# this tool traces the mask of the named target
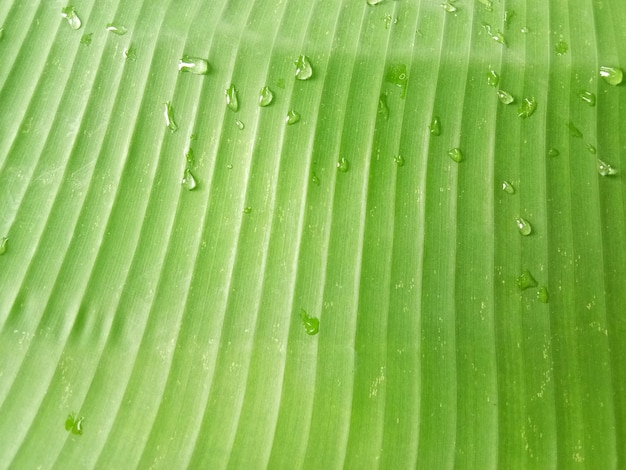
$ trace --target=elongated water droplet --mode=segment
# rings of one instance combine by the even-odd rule
[[[401,156],[403,155],[396,155],[394,158],[394,160],[398,167],[400,167],[404,166],[405,162],[404,157]]]
[[[439,136],[441,133],[441,124],[440,119],[438,116],[434,116],[431,121],[429,128],[430,132],[431,135],[435,136]]]
[[[449,1],[446,2],[441,4],[442,8],[447,12],[455,12],[457,11],[457,7]]]
[[[250,214],[252,212],[252,208],[248,206],[244,208],[243,211],[244,214]]]
[[[192,148],[188,148],[186,152],[185,153],[185,159],[187,163],[188,167],[195,165],[195,158],[194,153]]]
[[[92,39],[93,33],[87,33],[89,34],[85,34],[81,37],[80,44],[83,45],[90,45],[92,41]]]
[[[525,290],[532,287],[537,287],[538,283],[537,282],[528,269],[525,269],[520,275],[517,279],[517,284],[520,290]]]
[[[487,83],[488,85],[493,87],[497,87],[499,82],[499,74],[495,71],[491,67],[487,73]]]
[[[301,310],[301,314],[300,316],[305,330],[308,335],[316,335],[319,331],[319,319],[315,317],[309,316],[305,310]]]
[[[7,237],[4,237],[0,238],[0,255],[2,255],[6,253],[8,246],[8,239]]]
[[[259,97],[259,106],[264,107],[265,107],[269,106],[272,102],[274,97],[273,93],[269,87],[265,86],[261,89]]]
[[[623,70],[618,67],[600,66],[600,76],[609,84],[615,86],[620,84],[623,80]]]
[[[492,0],[478,0],[478,1],[485,9],[485,10],[490,12],[493,11],[493,5]]]
[[[514,16],[515,16],[515,12],[512,10],[505,10],[504,15],[504,21],[505,27],[511,26],[510,25],[511,21]]]
[[[382,93],[379,98],[378,109],[378,114],[382,115],[383,119],[388,119],[389,115],[389,109],[387,103],[387,95],[386,93]]]
[[[321,185],[320,184],[320,181],[318,177],[315,172],[312,172],[312,174],[311,178],[313,183],[317,186]]]
[[[585,90],[579,92],[579,96],[581,100],[587,104],[592,107],[595,106],[596,102],[596,97],[594,93],[587,91],[583,91]]]
[[[520,217],[516,219],[516,224],[521,235],[526,236],[530,235],[532,232],[532,227],[530,223],[525,219],[521,217]]]
[[[485,23],[482,24],[483,28],[489,36],[490,38],[502,45],[507,46],[505,38],[502,32],[498,30],[494,30],[489,24]]]
[[[591,154],[596,155],[597,151],[596,147],[593,145],[588,143],[586,146],[587,149]]]
[[[367,0],[367,2],[366,3],[371,6],[374,6],[383,3],[384,0]]]
[[[548,156],[551,157],[556,157],[560,155],[560,154],[559,150],[553,147],[548,150]]]
[[[181,181],[183,188],[190,191],[195,189],[197,187],[197,183],[195,178],[190,169],[189,168],[185,168],[182,180]]]
[[[618,172],[613,166],[608,163],[598,159],[597,161],[597,165],[598,173],[602,176],[612,176],[617,174]]]
[[[536,101],[534,97],[524,98],[518,109],[517,115],[522,118],[526,118],[531,116],[536,111],[537,105]]]
[[[202,58],[187,55],[183,55],[183,57],[179,61],[178,68],[180,72],[189,72],[193,74],[200,75],[206,75],[209,70],[209,65],[207,60]]]
[[[498,98],[503,104],[507,105],[512,104],[515,100],[513,96],[509,93],[503,90],[498,90],[497,93]]]
[[[66,419],[65,424],[65,429],[73,434],[78,435],[83,435],[83,425],[84,417],[82,416],[77,417],[74,413],[70,413]]]
[[[583,136],[582,132],[580,131],[572,121],[570,121],[568,125],[570,136],[576,138],[582,138]]]
[[[515,193],[515,189],[513,185],[509,182],[505,180],[502,183],[502,190],[508,194],[513,194]]]
[[[76,30],[80,29],[82,24],[81,20],[76,12],[75,7],[71,6],[68,6],[61,9],[61,16],[66,19],[71,29]]]
[[[408,81],[408,75],[407,68],[406,64],[399,63],[397,64],[392,64],[388,67],[385,78],[387,82],[397,86],[401,89],[401,97],[404,98],[405,97]]]
[[[385,29],[389,29],[389,26],[392,24],[396,24],[398,23],[398,19],[393,17],[389,14],[388,14],[383,17],[383,20],[385,24]]]
[[[177,131],[178,127],[174,119],[174,113],[170,101],[167,101],[164,106],[165,106],[164,115],[167,128],[173,133]]]
[[[137,57],[136,53],[136,49],[132,43],[128,48],[124,50],[124,58],[130,62],[135,62]]]
[[[561,40],[556,43],[555,48],[557,55],[561,55],[565,54],[568,50],[569,47],[566,41]]]
[[[288,111],[286,119],[286,123],[289,125],[292,125],[300,121],[301,117],[299,113],[292,109]]]
[[[238,98],[237,91],[234,85],[232,83],[229,88],[225,90],[226,101],[227,107],[233,111],[233,112],[237,112],[239,108]]]
[[[244,130],[245,126],[245,125],[241,120],[237,119],[236,121],[235,119],[235,123],[239,130]]]
[[[448,151],[448,155],[453,161],[458,163],[462,162],[463,158],[463,156],[462,151],[458,148],[454,148]]]
[[[126,26],[122,24],[115,22],[111,22],[106,25],[106,29],[110,32],[120,36],[126,34],[128,30]]]
[[[309,59],[306,55],[300,55],[296,61],[295,60],[296,70],[295,75],[296,79],[301,80],[307,80],[311,78],[313,74],[313,69]]]
[[[548,290],[546,286],[541,286],[537,293],[538,299],[541,303],[548,303],[549,299],[549,295]]]
[[[346,158],[345,157],[341,157],[338,161],[336,165],[338,170],[344,173],[349,171],[350,165]]]

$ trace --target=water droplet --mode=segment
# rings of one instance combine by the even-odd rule
[[[503,104],[507,105],[512,104],[515,100],[513,96],[509,93],[503,90],[498,90],[497,93],[498,98]]]
[[[400,64],[392,64],[388,67],[386,75],[386,81],[397,86],[401,88],[401,97],[404,98],[406,93],[406,90],[408,82],[408,77],[407,66],[404,64],[398,63]]]
[[[568,50],[569,47],[566,41],[560,40],[560,41],[556,43],[555,48],[557,55],[561,55],[565,54]]]
[[[598,173],[602,176],[612,176],[617,174],[618,172],[615,168],[608,163],[598,159],[597,161],[597,165]]]
[[[0,42],[4,37],[4,28],[2,27],[0,27]]]
[[[385,24],[385,29],[389,29],[389,26],[392,24],[396,24],[398,23],[398,19],[397,18],[393,18],[390,14],[388,14],[383,17],[383,20]]]
[[[463,156],[462,151],[458,148],[454,148],[448,151],[448,155],[453,161],[458,163],[462,162],[463,158]]]
[[[194,153],[192,148],[188,148],[186,152],[185,153],[185,158],[188,166],[192,166],[195,165],[195,160]]]
[[[596,97],[594,93],[587,91],[581,91],[580,93],[579,91],[579,96],[583,102],[587,104],[592,107],[595,106],[596,102]]]
[[[513,185],[509,182],[505,180],[502,183],[502,190],[506,192],[508,194],[513,194],[515,193],[515,189]]]
[[[336,165],[339,171],[344,173],[348,171],[350,166],[349,162],[347,161],[345,157],[341,157],[338,161]]]
[[[225,90],[226,101],[227,107],[233,111],[233,112],[237,112],[239,108],[238,98],[236,89],[232,83],[229,88]]]
[[[316,335],[319,331],[319,319],[315,317],[309,316],[303,308],[300,316],[305,330],[308,335]]]
[[[478,0],[481,5],[485,8],[485,10],[490,12],[493,11],[493,5],[492,0]]]
[[[520,290],[525,290],[532,287],[537,287],[538,283],[537,282],[528,269],[525,269],[520,275],[517,279],[517,284]]]
[[[71,29],[76,30],[80,29],[82,24],[81,20],[76,12],[75,8],[72,6],[68,6],[61,9],[61,16],[66,19]]]
[[[537,107],[536,101],[534,97],[524,98],[518,109],[517,115],[522,118],[526,118],[531,116],[535,111]]]
[[[197,187],[197,183],[195,178],[190,169],[189,168],[185,168],[182,180],[181,181],[183,188],[190,191],[195,189]]]
[[[65,429],[72,432],[72,434],[79,435],[83,435],[83,424],[84,418],[83,416],[77,417],[74,413],[70,413],[66,419],[65,424]]]
[[[300,121],[301,117],[300,114],[292,109],[288,111],[286,119],[286,123],[289,125],[292,125]]]
[[[113,23],[108,23],[106,26],[107,31],[108,31],[117,35],[122,35],[126,34],[128,30],[126,26],[123,25],[115,22],[111,22]]]
[[[236,121],[235,119],[235,123],[239,130],[244,130],[245,126],[245,125],[241,120],[237,119]]]
[[[551,157],[556,157],[560,155],[560,154],[559,150],[553,147],[548,150],[548,156]]]
[[[600,76],[609,84],[615,86],[620,84],[623,80],[623,69],[616,67],[600,66]]]
[[[173,109],[170,102],[168,100],[165,104],[165,108],[164,115],[167,128],[173,133],[177,131],[178,127],[174,119],[174,116]]]
[[[272,102],[274,97],[273,93],[269,87],[265,86],[261,89],[259,97],[259,106],[264,107],[265,107],[269,106]]]
[[[441,124],[440,119],[438,116],[434,116],[431,121],[429,128],[430,132],[431,135],[435,136],[439,136],[441,133]]]
[[[367,4],[371,6],[374,6],[383,3],[384,0],[367,0]]]
[[[548,303],[549,299],[549,295],[548,290],[546,286],[541,286],[537,293],[538,299],[541,303]]]
[[[442,8],[447,12],[455,12],[457,11],[457,7],[448,1],[446,2],[441,4]]]
[[[597,153],[597,150],[595,146],[591,144],[586,144],[586,147],[589,152],[594,155],[598,154]]]
[[[512,10],[505,10],[504,15],[504,21],[505,27],[511,26],[510,25],[511,21],[514,16],[515,16],[515,12]]]
[[[230,170],[234,169],[233,168],[233,165],[229,163],[229,164],[226,165],[226,168]]]
[[[526,34],[531,30],[527,27],[522,27],[520,30],[521,33]]]
[[[92,41],[92,39],[93,33],[87,33],[89,34],[85,34],[81,37],[80,44],[85,45],[90,45]]]
[[[487,24],[488,23],[484,23],[482,24],[483,28],[491,38],[492,39],[498,43],[504,46],[506,46],[507,45],[503,34],[501,31],[492,29],[491,25]]]
[[[136,52],[135,46],[131,44],[128,48],[124,50],[124,55],[125,59],[131,62],[135,62],[137,57]]]
[[[300,55],[296,61],[295,60],[296,70],[295,75],[296,79],[301,80],[307,80],[311,78],[313,74],[313,69],[309,59],[306,55]]]
[[[568,125],[570,136],[576,138],[582,138],[583,136],[582,132],[578,129],[572,121],[570,121]]]
[[[207,60],[202,58],[187,55],[183,55],[183,57],[179,61],[178,68],[180,72],[189,72],[193,74],[200,75],[206,75],[209,70],[209,65]]]
[[[8,246],[8,239],[7,237],[4,237],[0,238],[0,255],[2,255],[6,253]]]
[[[532,227],[530,223],[525,219],[521,217],[520,217],[516,219],[516,224],[521,235],[526,236],[530,235],[532,232]]]
[[[244,214],[250,214],[252,212],[252,208],[248,206],[243,209]]]
[[[487,83],[488,85],[496,88],[499,82],[499,74],[495,71],[491,67],[487,73]]]
[[[311,178],[313,183],[317,186],[321,185],[320,184],[320,181],[318,177],[315,172],[312,172],[312,174]]]
[[[389,115],[389,109],[387,103],[387,94],[383,92],[380,96],[378,106],[378,113],[381,114],[384,119],[388,119]]]
[[[403,155],[396,155],[394,158],[394,160],[398,167],[400,167],[404,166],[405,162],[404,157],[401,156]]]

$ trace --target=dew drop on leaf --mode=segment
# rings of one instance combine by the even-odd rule
[[[515,189],[513,185],[509,182],[505,180],[502,183],[502,190],[508,194],[513,194],[515,193]]]
[[[401,155],[396,155],[394,158],[394,160],[397,166],[400,167],[404,166],[405,162],[404,157]]]
[[[600,66],[600,76],[609,84],[615,86],[619,85],[623,80],[623,70],[618,67]]]
[[[71,6],[68,6],[61,9],[61,16],[67,20],[67,22],[71,29],[76,30],[80,29],[82,24],[81,20],[76,12],[75,7]]]
[[[185,168],[181,184],[183,188],[190,191],[195,189],[197,187],[197,183],[195,178],[190,169],[189,168]]]
[[[499,74],[495,71],[491,67],[487,73],[487,83],[488,85],[493,87],[497,87],[499,82]]]
[[[497,93],[498,98],[503,104],[508,105],[513,103],[515,99],[514,98],[511,94],[503,90],[498,90]]]
[[[556,43],[555,48],[556,52],[558,55],[562,55],[566,53],[568,51],[569,47],[566,41],[560,40],[560,41]]]
[[[264,107],[265,107],[269,106],[272,102],[274,97],[273,93],[269,87],[268,86],[264,86],[261,90],[259,96],[259,106]]]
[[[448,151],[448,155],[454,162],[459,163],[463,161],[463,156],[462,151],[458,148],[454,148]]]
[[[597,167],[598,173],[602,176],[612,176],[617,174],[618,172],[613,166],[606,162],[599,159],[597,161]]]
[[[385,78],[387,82],[397,86],[401,89],[401,97],[404,98],[405,97],[408,81],[408,75],[407,68],[406,64],[399,63],[397,64],[393,64],[388,67]]]
[[[520,275],[517,279],[517,284],[520,290],[525,290],[532,287],[537,287],[538,283],[537,282],[528,269],[525,269]]]
[[[597,150],[595,146],[591,144],[587,143],[586,146],[587,150],[592,154],[595,155],[597,154]]]
[[[312,174],[311,179],[313,183],[317,186],[321,185],[320,184],[320,181],[318,177],[315,172],[312,172]]]
[[[530,235],[532,232],[532,227],[530,223],[525,219],[521,217],[520,217],[516,219],[516,224],[521,235],[526,236]]]
[[[186,152],[185,153],[185,158],[188,166],[192,166],[195,165],[195,158],[194,153],[192,148],[188,148]]]
[[[582,138],[583,136],[582,132],[580,131],[572,121],[570,121],[568,125],[570,136],[576,138]]]
[[[66,431],[70,431],[72,434],[79,435],[83,435],[83,424],[84,418],[83,416],[77,417],[74,413],[70,413],[66,419],[64,427],[65,427]]]
[[[539,302],[544,303],[548,303],[549,299],[549,295],[548,290],[546,286],[541,286],[537,293],[537,295]]]
[[[81,37],[80,44],[85,45],[90,45],[92,41],[92,39],[93,33],[87,33],[89,34],[85,34]]]
[[[234,112],[237,112],[239,108],[238,97],[237,91],[234,85],[231,83],[230,87],[225,90],[226,102],[228,108]]]
[[[244,214],[250,214],[252,212],[252,208],[248,206],[244,208],[243,211]]]
[[[510,25],[512,19],[515,15],[515,11],[511,10],[505,10],[504,15],[504,21],[505,27],[511,26]]]
[[[187,55],[183,55],[183,57],[179,61],[178,68],[180,72],[189,72],[193,74],[200,75],[206,75],[209,70],[209,65],[207,60],[202,58]]]
[[[594,93],[587,91],[580,91],[578,96],[579,96],[581,100],[591,107],[595,106],[596,102],[596,97]]]
[[[308,315],[306,311],[303,309],[300,316],[306,333],[309,335],[316,335],[319,331],[319,319],[315,317]]]
[[[128,30],[127,27],[122,24],[115,22],[111,22],[106,25],[106,30],[114,34],[122,36],[122,35],[126,34]]]
[[[245,126],[245,125],[241,120],[237,119],[236,121],[235,119],[235,123],[239,130],[244,130]]]
[[[441,7],[447,12],[455,12],[457,11],[457,7],[452,3],[450,1],[446,1],[446,2],[441,4]]]
[[[551,147],[548,151],[548,156],[551,157],[556,157],[560,155],[560,151],[557,149],[553,147]]]
[[[441,124],[440,119],[438,116],[434,116],[431,121],[430,126],[429,125],[430,134],[434,136],[438,136],[441,135]]]
[[[124,50],[124,58],[130,62],[135,62],[137,58],[135,46],[131,44],[128,48]]]
[[[175,121],[173,109],[170,102],[168,101],[163,105],[165,106],[164,115],[167,128],[173,133],[177,131],[178,127]]]
[[[492,0],[478,0],[479,3],[484,7],[486,11],[490,12],[493,11],[493,5]]]
[[[286,122],[288,125],[292,125],[300,121],[301,117],[299,113],[292,109],[288,111],[286,118]]]
[[[336,165],[339,171],[344,173],[349,171],[350,164],[349,163],[346,159],[345,157],[341,157],[338,161]]]
[[[309,59],[306,55],[300,55],[296,61],[295,60],[296,70],[295,75],[296,79],[301,80],[307,80],[311,78],[313,74],[313,69]]]
[[[518,112],[517,115],[522,118],[526,118],[532,116],[537,108],[537,104],[534,96],[529,98],[524,98],[522,102],[518,108]]]
[[[374,6],[383,3],[384,0],[367,0],[367,4],[371,6]]]
[[[387,95],[386,93],[382,93],[379,98],[378,107],[378,114],[382,115],[383,119],[388,119],[389,115],[389,109],[387,103]]]
[[[0,238],[0,255],[4,255],[6,253],[8,246],[8,239],[7,237],[4,237]]]

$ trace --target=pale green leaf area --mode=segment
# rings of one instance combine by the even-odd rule
[[[621,469],[626,465],[626,88],[621,82],[626,64],[626,10],[622,0],[161,0],[3,0],[0,9],[0,468],[319,469]]]

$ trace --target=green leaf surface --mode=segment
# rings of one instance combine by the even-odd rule
[[[194,0],[182,1],[8,0],[0,3],[0,461],[0,468],[142,468],[323,469],[566,468],[619,469],[626,465],[626,225],[626,85],[617,82],[626,63],[626,12],[620,0],[461,0],[445,3],[422,0]]]

